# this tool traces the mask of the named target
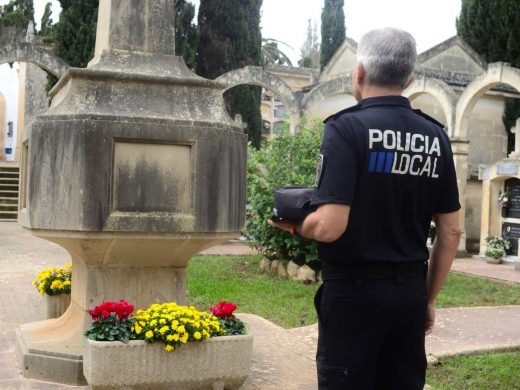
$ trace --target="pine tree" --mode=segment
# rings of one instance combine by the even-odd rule
[[[344,9],[344,0],[325,0],[325,2],[321,17],[321,46],[320,61],[321,69],[323,69],[346,38],[345,17],[343,7]]]
[[[34,24],[34,9],[33,0],[12,0],[7,4],[0,7],[0,45],[4,46],[10,44],[14,44],[25,40],[25,37],[28,25],[31,20]]]
[[[461,12],[456,21],[457,33],[488,62],[505,61],[515,67],[520,68],[520,15],[520,2],[516,0],[462,0]],[[514,148],[514,137],[509,130],[520,115],[520,99],[507,99],[503,119],[508,136],[508,152]]]
[[[261,50],[260,11],[263,0],[201,0],[199,8],[198,21],[200,36],[196,68],[199,75],[208,78],[213,79],[229,71],[241,68],[248,65],[261,65]],[[246,131],[251,142],[255,147],[259,147],[261,139],[261,122],[260,103],[261,91],[260,87],[242,85],[231,89],[225,95],[226,105],[232,117],[239,113],[247,126]]]
[[[298,62],[298,66],[317,69],[320,67],[320,44],[318,38],[317,25],[315,20],[313,24],[310,18],[308,24],[307,30],[306,39],[301,49],[301,58]]]

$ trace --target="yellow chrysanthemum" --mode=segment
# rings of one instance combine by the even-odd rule
[[[170,352],[174,349],[173,346],[169,345],[166,345],[165,350],[168,352]]]
[[[153,337],[153,333],[152,331],[148,331],[145,333],[145,337],[148,339],[154,338]]]
[[[200,340],[202,337],[201,333],[198,331],[196,331],[193,335],[193,336],[196,340]]]
[[[168,326],[164,326],[160,328],[159,332],[163,335],[170,330]]]

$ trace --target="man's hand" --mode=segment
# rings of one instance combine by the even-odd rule
[[[428,303],[427,310],[427,315],[425,325],[425,334],[428,335],[432,333],[435,321],[435,303]]]
[[[294,230],[291,230],[296,227],[294,226],[297,225],[293,222],[291,221],[277,221],[269,220],[268,223],[272,226],[281,230],[294,234]]]

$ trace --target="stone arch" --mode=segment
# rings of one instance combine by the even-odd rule
[[[315,87],[308,93],[305,96],[302,103],[302,112],[304,115],[309,113],[310,108],[314,105],[320,102],[333,95],[345,93],[352,94],[352,90],[351,75],[345,76],[337,77],[323,83],[321,83]]]
[[[520,69],[515,68],[506,63],[500,62],[489,64],[487,71],[476,78],[466,87],[459,99],[456,109],[456,122],[454,135],[458,138],[466,139],[468,135],[470,118],[474,107],[480,97],[486,93],[490,89],[499,84],[506,84],[516,89],[520,94]]]
[[[463,233],[459,250],[465,250],[466,196],[466,183],[468,175],[468,140],[469,126],[473,110],[479,98],[483,95],[490,89],[499,84],[506,84],[517,89],[520,93],[520,69],[513,68],[508,63],[497,62],[488,65],[488,70],[475,78],[466,88],[458,100],[456,108],[456,113],[454,134],[451,138],[457,176],[457,180],[459,187],[461,209],[459,214],[460,218],[460,224],[463,229]]]
[[[453,136],[455,127],[455,123],[457,96],[451,87],[443,81],[422,76],[420,76],[406,89],[403,91],[403,95],[411,100],[421,94],[425,93],[433,96],[439,102],[447,120],[446,129],[449,136]]]
[[[70,66],[61,59],[49,51],[39,46],[25,42],[23,43],[18,43],[14,45],[10,45],[0,48],[0,64],[16,62],[28,62],[39,66],[59,78],[65,73]]]
[[[246,66],[246,67],[228,72],[218,77],[215,81],[224,82],[227,86],[223,92],[238,85],[249,84],[260,86],[273,92],[279,96],[282,103],[285,107],[289,114],[290,130],[293,134],[299,124],[299,103],[297,98],[291,87],[284,81],[260,67],[256,66]]]

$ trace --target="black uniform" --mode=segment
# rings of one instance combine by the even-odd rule
[[[351,206],[348,225],[344,234],[334,243],[319,243],[319,254],[322,261],[324,283],[316,295],[320,335],[317,358],[320,389],[376,389],[423,390],[426,364],[424,345],[424,329],[427,301],[425,277],[428,252],[426,244],[432,214],[453,212],[460,208],[454,164],[449,140],[441,124],[417,110],[412,110],[408,100],[398,95],[364,99],[355,106],[340,112],[327,119],[320,157],[321,173],[317,179],[318,189],[314,204],[343,204]]]

